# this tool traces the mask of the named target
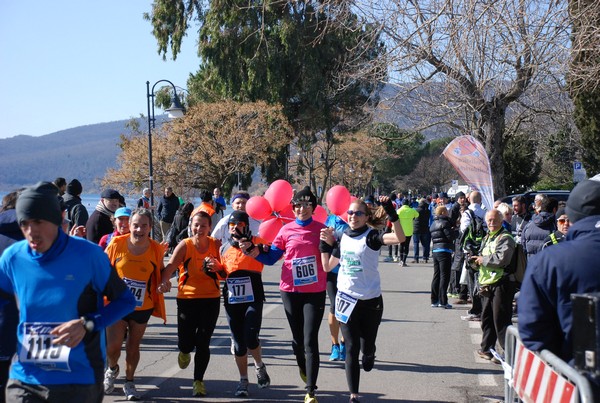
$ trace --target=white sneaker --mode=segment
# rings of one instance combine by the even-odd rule
[[[104,376],[104,393],[107,394],[111,394],[114,390],[114,384],[116,379],[119,374],[119,366],[117,365],[115,370],[112,370],[110,367],[106,369]]]
[[[129,381],[124,383],[123,390],[124,394],[126,398],[126,400],[131,401],[138,401],[140,400],[140,396],[136,389],[135,384]]]

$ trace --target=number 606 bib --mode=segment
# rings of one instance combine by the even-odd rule
[[[350,296],[338,290],[336,295],[335,306],[335,316],[337,320],[343,323],[347,323],[354,308],[356,307],[357,299]]]
[[[309,257],[296,258],[292,260],[292,266],[293,282],[294,286],[301,286],[313,284],[318,281],[317,269],[316,256],[307,256]]]

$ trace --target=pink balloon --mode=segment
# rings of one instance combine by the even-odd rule
[[[317,206],[313,213],[313,219],[324,224],[327,219],[328,216],[326,211],[322,206],[318,205]]]
[[[327,191],[326,200],[327,206],[333,215],[340,215],[347,211],[348,207],[350,203],[350,192],[344,186],[340,185],[335,185]]]
[[[272,212],[271,206],[269,202],[264,197],[260,196],[253,196],[247,201],[246,206],[246,211],[249,216],[257,220],[263,220],[271,216]]]
[[[273,211],[282,211],[290,202],[292,198],[293,194],[293,190],[291,185],[287,181],[280,179],[272,183],[266,191],[264,196],[266,200],[268,200]]]
[[[265,240],[270,243],[274,240],[280,230],[283,226],[283,221],[278,218],[274,218],[262,222],[259,227],[259,237]]]
[[[284,209],[279,212],[280,217],[284,220],[289,221],[287,222],[295,220],[295,216],[293,212],[293,208],[291,204],[288,204]]]
[[[340,219],[341,217],[343,221],[344,219],[344,222],[348,223],[348,216],[347,212],[344,212],[341,216],[340,214]]]

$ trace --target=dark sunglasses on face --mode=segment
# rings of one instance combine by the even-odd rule
[[[366,215],[366,213],[361,211],[358,211],[348,210],[347,213],[348,216],[355,215],[358,217],[360,217]]]
[[[566,223],[564,222],[568,222],[570,223],[569,219],[567,218],[565,219],[558,219],[557,221],[562,224]]]

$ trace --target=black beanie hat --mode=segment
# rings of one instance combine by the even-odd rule
[[[244,222],[248,227],[249,225],[249,217],[247,213],[239,210],[234,210],[231,214],[229,218],[228,223],[232,223],[236,224],[240,222]]]
[[[571,192],[567,201],[566,212],[571,223],[573,223],[588,216],[596,215],[600,215],[600,181],[594,180],[585,180],[577,184]]]
[[[304,202],[309,201],[312,205],[313,210],[316,208],[317,204],[316,196],[313,194],[309,186],[306,186],[295,194],[292,199],[291,202],[293,204],[300,202]]]
[[[17,220],[19,224],[24,220],[37,219],[45,220],[60,226],[63,220],[60,204],[58,197],[58,190],[55,185],[49,182],[40,182],[35,185],[25,189],[19,196],[16,203],[16,208]]]
[[[73,179],[68,183],[66,193],[76,196],[79,196],[82,192],[83,189],[81,184],[77,179]]]

